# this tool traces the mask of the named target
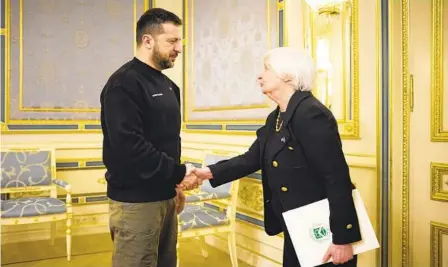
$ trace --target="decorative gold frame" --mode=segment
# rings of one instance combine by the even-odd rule
[[[434,267],[442,267],[443,263],[443,250],[442,241],[443,235],[448,235],[448,224],[441,223],[435,222],[431,222],[431,266]]]
[[[360,139],[359,130],[359,53],[358,12],[359,5],[357,0],[351,0],[351,23],[352,27],[351,34],[351,69],[351,77],[352,93],[351,97],[352,107],[352,119],[348,120],[346,117],[347,111],[346,94],[351,91],[346,87],[343,91],[344,94],[343,99],[343,106],[344,114],[343,118],[336,118],[340,129],[341,138],[346,139]],[[305,35],[305,44],[310,44],[311,52],[314,58],[316,58],[315,37],[316,39],[314,21],[316,13],[307,8],[308,13],[307,17],[309,18],[308,24],[310,28],[309,33]],[[340,9],[332,5],[333,6],[324,7],[318,10],[318,13],[335,12]],[[307,25],[306,20],[302,24]],[[344,76],[343,80],[345,80]]]
[[[431,162],[431,171],[430,175],[431,181],[431,198],[432,200],[441,201],[447,201],[448,203],[448,191],[444,191],[442,190],[443,186],[443,175],[448,175],[448,164],[446,163],[435,163]]]
[[[430,119],[431,127],[431,142],[448,142],[448,130],[444,130],[443,126],[443,97],[444,85],[443,64],[444,60],[443,41],[443,0],[432,0],[432,33],[431,40],[432,44],[431,49],[431,60],[432,62],[431,67],[431,121]]]
[[[4,75],[5,79],[4,84],[5,88],[3,113],[6,120],[1,122],[0,126],[2,134],[31,133],[33,134],[52,133],[101,133],[100,120],[45,120],[41,119],[37,120],[30,120],[22,119],[14,120],[10,119],[10,108],[11,104],[9,99],[10,93],[10,64],[11,60],[10,55],[10,26],[11,28],[10,0],[5,0],[5,28],[1,30],[1,35],[5,36],[5,53],[4,58],[5,62]],[[23,44],[23,0],[19,0],[19,52],[19,110],[25,112],[75,112],[100,112],[99,108],[88,109],[66,108],[62,109],[44,108],[31,108],[23,107],[22,103],[23,97]],[[137,18],[137,0],[133,0],[134,25],[136,24]],[[150,0],[142,0],[145,11],[150,7]],[[134,35],[134,55],[136,50],[135,31],[133,27]]]
[[[401,41],[402,53],[402,119],[402,132],[403,136],[402,141],[402,204],[401,225],[402,229],[401,240],[402,244],[401,249],[401,259],[402,267],[409,267],[409,219],[410,215],[409,192],[410,152],[409,148],[410,144],[410,96],[411,98],[410,89],[409,56],[409,0],[401,0],[401,30],[402,37]]]
[[[221,111],[228,110],[244,110],[251,109],[268,108],[271,106],[266,98],[264,103],[260,104],[240,105],[234,105],[214,107],[192,107],[191,112]],[[189,121],[189,112],[188,105],[194,103],[194,96],[193,91],[187,90],[191,87],[189,85],[193,83],[193,78],[190,78],[192,82],[189,82],[189,76],[190,72],[188,66],[184,69],[185,76],[184,93],[185,98],[184,107],[184,112],[185,121]],[[188,54],[188,50],[193,50],[194,46],[194,42],[192,37],[194,30],[193,19],[189,23],[185,22],[185,40],[189,40],[185,44],[185,55]],[[267,8],[267,24],[268,46],[269,48],[271,45],[271,27],[270,18],[271,14],[270,9],[270,1],[266,0]],[[191,14],[191,17],[194,17],[194,0],[184,0],[184,6],[187,11],[186,12],[185,20],[190,19],[189,15]],[[190,59],[186,56],[185,63],[191,65],[189,66],[194,66],[194,62],[193,58]],[[194,120],[197,121],[204,121],[202,120]],[[189,33],[191,28],[191,34]]]
[[[265,123],[265,118],[259,119],[244,118],[235,120],[218,120],[214,119],[194,120],[189,120],[189,105],[192,99],[188,90],[188,84],[190,84],[188,76],[188,63],[189,57],[186,52],[185,52],[184,55],[183,95],[183,116],[182,131],[191,133],[208,134],[254,135],[256,130]],[[277,33],[283,32],[283,45],[287,45],[287,36],[286,31],[287,27],[286,18],[285,0],[276,0]],[[188,50],[190,46],[194,46],[193,42],[189,37],[190,18],[189,1],[195,1],[193,0],[183,0],[184,12],[183,16],[184,18],[184,51]],[[265,104],[261,104],[242,106],[237,106],[221,107],[202,109],[192,109],[191,111],[199,112],[226,110],[241,110],[265,108],[269,108],[270,106],[267,101]],[[267,6],[268,12],[268,34],[269,46],[271,46],[271,37],[270,9],[271,5],[269,0],[266,0],[268,4]],[[283,19],[281,25],[284,27],[281,28],[279,23],[280,13],[282,13]],[[277,45],[279,41],[277,37]]]

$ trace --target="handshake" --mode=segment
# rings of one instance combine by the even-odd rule
[[[213,178],[210,170],[208,167],[202,168],[197,168],[191,164],[186,164],[186,174],[183,180],[180,184],[177,185],[177,188],[183,190],[192,190],[197,188],[202,184],[204,180],[208,180]]]

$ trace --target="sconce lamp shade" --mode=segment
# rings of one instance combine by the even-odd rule
[[[308,5],[314,10],[316,11],[317,10],[320,8],[331,5],[343,4],[341,3],[348,1],[346,0],[305,0]]]

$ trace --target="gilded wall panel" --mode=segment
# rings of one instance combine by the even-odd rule
[[[238,201],[237,208],[238,206],[238,211],[246,215],[248,215],[254,218],[262,220],[263,218],[263,206],[264,208],[263,199],[263,191],[261,182],[262,181],[254,178],[245,178],[240,181],[238,196]],[[257,175],[256,173],[252,175]]]
[[[448,69],[448,62],[445,58],[448,41],[448,33],[447,31],[448,27],[445,27],[445,21],[447,21],[448,15],[448,5],[444,4],[442,0],[432,0],[432,7],[432,63],[431,78],[432,82],[431,95],[431,140],[437,142],[448,142],[448,109],[446,108],[448,105],[448,95],[446,82],[443,80]]]
[[[448,164],[440,163],[431,163],[431,173],[430,177],[431,181],[431,198],[432,200],[443,201],[448,201]]]
[[[245,1],[227,1],[185,0],[187,27],[185,33],[186,40],[185,81],[185,122],[198,121],[247,120],[264,119],[272,109],[267,97],[262,94],[260,89],[256,82],[257,75],[262,71],[263,66],[262,57],[268,50],[276,45],[276,1],[249,0]]]
[[[6,56],[10,59],[7,63],[10,67],[9,82],[6,86],[7,102],[7,121],[11,124],[61,124],[98,123],[100,106],[99,99],[100,93],[109,76],[125,62],[133,57],[135,46],[135,21],[143,12],[147,4],[145,0],[106,0],[84,1],[8,0],[9,11],[6,24],[9,28]]]
[[[313,91],[314,95],[331,110],[338,122],[340,132],[342,137],[348,139],[356,139],[360,137],[359,132],[360,117],[359,106],[360,99],[359,86],[359,48],[359,35],[358,31],[359,25],[358,17],[359,9],[358,0],[350,0],[340,4],[331,3],[315,9],[308,7],[304,13],[305,37],[305,46],[312,54],[315,60],[317,70],[316,85]]]
[[[448,267],[448,229],[448,225],[446,224],[435,222],[431,222],[431,266],[436,267]]]

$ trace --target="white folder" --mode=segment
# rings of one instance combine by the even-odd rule
[[[302,267],[314,267],[324,264],[322,260],[329,247],[332,242],[332,234],[329,225],[329,217],[330,215],[328,198],[320,201],[298,208],[284,212],[283,216],[295,250]],[[362,240],[353,244],[354,255],[358,254],[378,248],[379,248],[379,243],[371,223],[360,195],[356,188],[353,192],[353,198],[358,218]],[[329,262],[333,261],[330,258]]]

